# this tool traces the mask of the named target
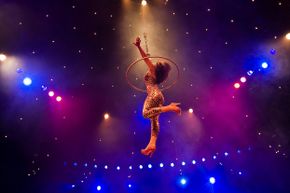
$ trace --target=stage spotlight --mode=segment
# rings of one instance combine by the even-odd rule
[[[74,188],[75,188],[75,185],[73,183],[71,187]]]
[[[139,169],[143,169],[143,166],[141,165],[139,165]]]
[[[99,186],[101,185],[97,186],[97,190],[100,191],[101,190],[101,186]]]
[[[165,167],[164,166],[163,162],[162,164],[161,162],[159,166],[161,167],[159,168],[161,168]]]
[[[193,113],[193,109],[191,107],[188,111],[189,113]]]
[[[185,178],[181,178],[180,180],[180,184],[184,186],[185,184],[186,186],[187,180]]]
[[[207,160],[204,158],[202,158],[202,162],[205,162]]]
[[[142,0],[141,4],[142,6],[146,6],[147,5],[147,1],[146,0]]]
[[[239,83],[235,83],[234,86],[237,90],[238,89],[240,88],[240,84]]]
[[[285,37],[286,37],[287,40],[290,40],[290,33],[287,33]]]
[[[104,169],[106,169],[107,171],[108,167],[107,164],[106,166],[105,164]]]
[[[174,163],[171,163],[170,166],[173,167],[174,167]]]
[[[209,181],[211,184],[215,184],[216,181],[214,177],[210,177],[209,180]]]
[[[130,184],[128,184],[128,187],[131,188],[133,186]]]
[[[63,99],[62,98],[61,96],[57,96],[56,99],[57,102],[59,102]]]
[[[148,168],[151,169],[152,167],[152,165],[150,164],[148,164]]]
[[[196,163],[196,161],[194,160],[192,160],[192,164],[195,165]]]
[[[263,66],[261,67],[265,69],[268,68],[268,63],[267,62],[263,62],[261,66]]]
[[[6,58],[7,58],[5,54],[0,54],[0,61],[2,61],[2,62],[6,60]]]
[[[107,113],[104,114],[104,118],[105,120],[109,119],[109,114]]]
[[[186,163],[184,161],[181,163],[183,167],[184,165],[185,167]]]
[[[224,155],[227,156],[229,155],[228,152],[225,152]]]
[[[32,82],[31,78],[27,77],[26,76],[23,80],[23,84],[26,86],[30,86],[32,83]]]
[[[116,166],[118,167],[115,169],[120,170],[120,166]]]
[[[240,80],[243,84],[244,83],[247,81],[246,77],[241,77]]]
[[[48,94],[50,97],[53,97],[55,93],[53,92],[55,91],[49,91]]]

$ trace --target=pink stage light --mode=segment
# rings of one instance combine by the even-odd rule
[[[239,83],[235,83],[234,86],[237,90],[238,89],[240,88],[240,84]]]
[[[55,93],[53,92],[55,91],[49,91],[48,94],[50,97],[53,97]]]
[[[63,99],[62,98],[61,96],[57,96],[56,99],[57,102],[59,102]]]
[[[244,83],[247,81],[246,77],[241,77],[240,80],[243,84]]]

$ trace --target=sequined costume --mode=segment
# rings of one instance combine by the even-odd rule
[[[159,128],[159,115],[161,112],[161,108],[159,108],[163,105],[164,101],[164,97],[158,86],[154,77],[149,71],[148,71],[145,76],[144,79],[147,91],[147,97],[145,100],[143,107],[143,117],[145,118],[149,118],[151,122],[152,135],[158,135],[160,129]]]

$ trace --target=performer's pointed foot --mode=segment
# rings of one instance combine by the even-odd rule
[[[151,145],[153,146],[148,146],[144,149],[141,149],[141,152],[143,155],[152,157],[154,153],[156,150],[156,146]]]

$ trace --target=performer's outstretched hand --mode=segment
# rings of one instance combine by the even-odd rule
[[[140,37],[137,37],[135,42],[133,44],[138,47],[140,46],[141,41]]]

